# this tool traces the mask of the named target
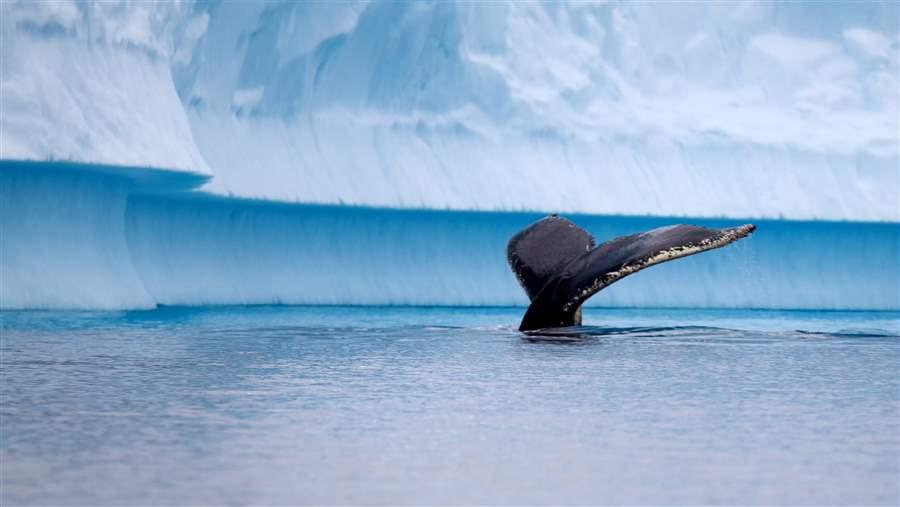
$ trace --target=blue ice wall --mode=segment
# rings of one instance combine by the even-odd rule
[[[440,211],[283,204],[188,193],[146,193],[130,181],[105,173],[69,171],[65,175],[20,169],[0,172],[0,308],[138,308],[161,304],[173,305],[274,303],[357,304],[525,305],[527,301],[505,262],[505,242],[516,231],[543,215],[536,213]],[[758,230],[752,237],[726,248],[650,268],[613,285],[593,298],[589,305],[615,306],[858,309],[900,309],[900,223],[809,222],[757,220]],[[601,240],[677,222],[714,226],[733,225],[744,221],[584,215],[568,215]]]
[[[127,214],[127,238],[136,270],[142,274],[148,291],[163,304],[234,303],[336,303],[468,305],[523,305],[528,302],[505,263],[505,246],[510,236],[544,214],[403,210],[331,206],[287,205],[213,198],[169,198],[156,196],[130,199]],[[589,304],[608,306],[897,309],[900,224],[763,221],[753,237],[726,248],[657,266],[627,278],[596,295]],[[685,220],[675,218],[568,215],[601,241]],[[694,224],[719,227],[741,223],[734,220],[688,220]]]
[[[133,268],[124,236],[125,211],[132,181],[115,175],[83,170],[52,170],[44,166],[17,166],[1,165],[0,170],[0,308],[86,308],[105,309],[154,307],[155,301],[145,290],[142,282]]]

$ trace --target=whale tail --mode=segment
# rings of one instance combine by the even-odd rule
[[[581,305],[594,294],[624,277],[648,267],[664,262],[725,246],[752,233],[755,229],[755,225],[747,224],[732,228],[714,229],[682,224],[669,226],[610,240],[596,247],[593,237],[570,221],[553,214],[530,225],[512,237],[507,248],[507,258],[511,268],[531,301],[519,329],[525,331],[551,327],[581,325]]]

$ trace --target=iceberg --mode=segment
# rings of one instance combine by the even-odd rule
[[[128,6],[109,3],[43,2],[21,2],[0,3],[0,41],[2,101],[0,110],[0,159],[17,161],[58,161],[116,166],[127,172],[129,167],[154,168],[208,175],[210,171],[194,143],[188,119],[175,87],[161,27],[172,15],[169,4],[140,2]]]
[[[448,209],[537,210],[611,214],[899,221],[898,6],[892,2],[789,4],[762,2],[676,4],[424,2],[133,2],[6,2],[2,3],[2,160],[52,160],[167,169],[213,176],[203,190],[215,194],[292,202]]]
[[[528,301],[506,263],[505,244],[515,232],[544,215],[540,213],[410,209],[285,203],[175,190],[177,185],[201,184],[197,181],[172,181],[168,173],[155,172],[156,180],[133,181],[114,171],[99,171],[96,167],[56,169],[0,166],[0,309],[96,309],[145,308],[161,305],[254,304],[306,304],[524,306]],[[590,300],[588,306],[853,309],[900,309],[900,224],[886,223],[762,220],[752,238],[722,250],[657,266],[616,283]],[[719,227],[738,224],[736,220],[582,215],[571,217],[600,241],[677,222]],[[169,190],[155,191],[163,180]]]
[[[583,213],[898,221],[898,58],[897,5],[820,3],[806,7],[772,3],[576,4],[452,2],[420,3],[387,2],[330,6],[326,16],[309,6],[231,4],[208,10],[207,36],[198,43],[199,58],[178,82],[197,143],[216,175],[205,189],[218,194],[299,202],[487,210],[554,210]],[[256,19],[250,29],[229,20]],[[309,41],[312,33],[322,34],[320,42]]]
[[[547,211],[574,214],[600,239],[676,222],[722,225],[753,220],[761,227],[748,246],[655,268],[606,291],[591,304],[611,306],[700,306],[782,308],[900,308],[897,265],[900,216],[900,65],[899,6],[892,2],[785,4],[768,2],[710,3],[266,2],[10,2],[0,3],[0,308],[143,308],[161,304],[260,304],[279,303],[520,305],[526,303],[502,259],[507,236]]]

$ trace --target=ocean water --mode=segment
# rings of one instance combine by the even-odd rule
[[[370,504],[611,504],[897,504],[900,500],[900,313],[856,312],[587,309],[584,327],[528,336],[516,331],[522,308],[334,307],[249,307],[167,308],[135,312],[0,312],[0,501],[1,505]]]

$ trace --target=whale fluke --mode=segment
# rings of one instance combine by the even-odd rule
[[[507,247],[508,262],[531,301],[519,329],[523,331],[552,327],[581,325],[581,305],[595,293],[626,276],[653,265],[724,246],[745,237],[755,230],[755,225],[747,224],[732,228],[714,229],[682,224],[664,227],[611,240],[595,248],[593,236],[569,221],[553,214],[532,224],[513,236]]]
[[[555,276],[561,273],[566,266],[595,247],[594,237],[568,220],[555,215],[550,215],[527,227],[512,237],[507,245],[507,259],[513,271],[530,300],[534,300],[542,288]]]

